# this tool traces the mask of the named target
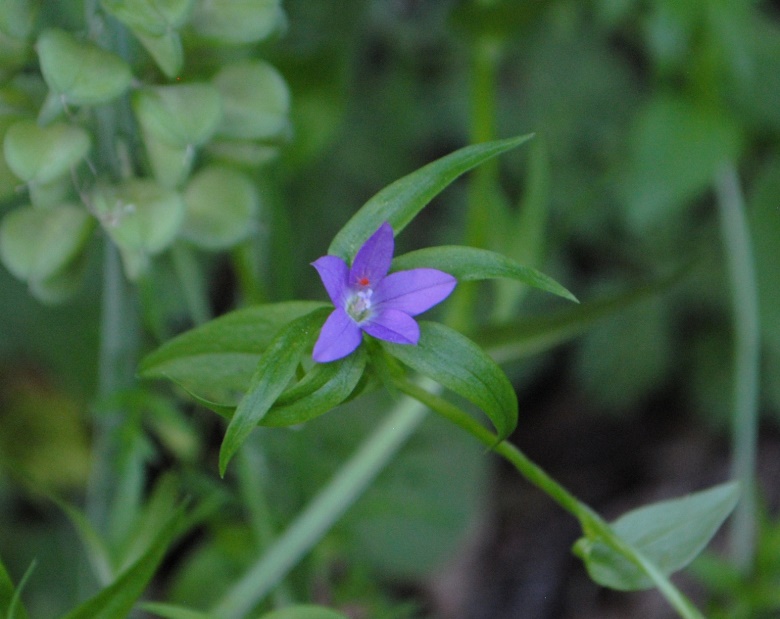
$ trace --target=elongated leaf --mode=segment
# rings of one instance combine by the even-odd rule
[[[631,511],[618,519],[611,526],[615,533],[637,550],[663,573],[669,575],[685,567],[701,552],[736,505],[739,495],[739,483],[731,482],[681,498],[660,502]],[[656,585],[639,567],[598,539],[581,538],[574,546],[574,552],[583,560],[592,579],[601,585],[620,590],[638,590],[651,588]]]
[[[382,342],[383,347],[392,355],[411,368],[431,378],[475,404],[486,414],[496,428],[499,440],[506,438],[516,426],[518,413],[517,399],[513,387],[503,372],[487,354],[473,342],[453,329],[437,323],[420,321],[421,335],[418,345],[402,345]]]
[[[127,616],[151,579],[174,538],[180,531],[180,526],[184,516],[184,508],[179,508],[170,517],[164,528],[158,534],[145,553],[113,583],[66,615],[63,619],[114,619]]]
[[[241,400],[228,426],[220,451],[219,463],[221,476],[223,475],[229,461],[254,427],[260,422],[293,377],[304,349],[312,343],[327,315],[329,309],[323,308],[296,319],[281,330],[261,356],[247,393]]]
[[[281,328],[291,321],[327,305],[320,302],[294,301],[256,306],[232,312],[185,333],[169,341],[143,359],[140,366],[140,374],[147,378],[168,378],[203,401],[227,407],[236,407],[247,390],[261,355]]]
[[[13,583],[1,560],[0,563],[0,615],[5,619],[27,619],[28,616],[25,609],[19,599]]]
[[[389,222],[397,234],[437,195],[460,175],[486,161],[529,140],[533,134],[467,146],[435,161],[390,184],[373,197],[354,215],[334,238],[327,252],[349,261],[368,237],[376,231],[383,222]]]
[[[478,344],[484,348],[497,363],[503,363],[540,353],[579,335],[597,321],[641,301],[666,291],[679,280],[684,270],[656,282],[616,295],[592,301],[547,315],[521,318],[505,324],[483,329],[474,338]]]
[[[286,403],[279,405],[274,405],[259,423],[264,426],[287,426],[302,423],[325,413],[339,405],[351,395],[363,375],[366,363],[366,356],[365,351],[362,347],[344,359],[332,363],[315,365],[312,371],[328,372],[328,380],[315,390],[295,398],[288,398]],[[292,388],[289,392],[297,394]]]
[[[219,619],[212,615],[172,604],[158,603],[145,603],[140,606],[145,611],[166,619]]]
[[[311,605],[297,605],[277,610],[261,616],[260,619],[348,619],[343,614],[324,607]]]
[[[553,279],[535,269],[522,265],[507,257],[492,251],[470,247],[454,246],[439,246],[414,251],[395,258],[392,264],[392,270],[403,270],[424,267],[436,268],[452,275],[460,281],[469,281],[499,278],[513,279],[537,288],[577,302],[576,297]]]

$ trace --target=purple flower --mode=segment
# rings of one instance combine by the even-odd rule
[[[340,257],[327,255],[313,262],[335,307],[324,324],[313,351],[313,359],[318,362],[329,362],[345,357],[361,344],[363,331],[376,338],[399,344],[417,344],[420,334],[419,326],[412,317],[425,311],[442,301],[451,293],[457,282],[454,277],[437,269],[419,268],[387,274],[392,261],[394,246],[393,229],[386,221],[359,249],[350,268]]]

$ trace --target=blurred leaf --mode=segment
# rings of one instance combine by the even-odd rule
[[[418,345],[403,345],[381,342],[382,346],[392,355],[411,368],[429,377],[473,403],[484,412],[496,428],[499,441],[505,439],[514,429],[517,423],[518,407],[514,389],[504,373],[486,353],[473,342],[459,333],[441,324],[421,321],[421,335]]]
[[[226,431],[220,450],[219,462],[220,474],[224,475],[228,463],[245,439],[265,415],[293,377],[298,366],[302,353],[313,341],[322,325],[329,310],[325,308],[321,310],[316,310],[289,323],[278,333],[260,358],[246,394],[240,401]]]
[[[328,254],[339,256],[348,262],[370,235],[385,221],[391,224],[396,234],[400,233],[406,226],[430,201],[459,176],[478,165],[529,140],[532,134],[508,139],[467,146],[425,166],[385,187],[358,210],[334,238],[328,250]]]
[[[532,268],[519,264],[513,260],[495,252],[470,247],[448,246],[438,246],[414,251],[395,258],[392,264],[392,270],[402,270],[423,267],[429,267],[439,269],[454,276],[460,281],[468,281],[501,278],[513,279],[545,291],[578,302],[575,296],[551,278]]]
[[[201,36],[226,44],[253,43],[268,37],[287,23],[279,0],[255,0],[251,2],[235,2],[235,0],[210,0],[197,2],[191,21],[192,28]]]
[[[184,508],[178,508],[171,515],[169,512],[167,521],[149,546],[148,550],[110,585],[66,615],[63,619],[114,619],[127,616],[153,576],[173,540],[180,531],[184,516]]]
[[[159,36],[182,26],[189,17],[193,7],[195,0],[101,0],[102,6],[115,17],[134,30],[139,30],[147,34]]]
[[[346,615],[320,606],[308,605],[297,605],[281,609],[263,615],[258,619],[347,619]]]
[[[178,384],[188,391],[214,403],[235,407],[246,392],[260,357],[279,330],[291,321],[328,305],[322,302],[302,301],[293,301],[251,307],[229,313],[170,340],[141,360],[140,374],[146,378],[165,378]]]
[[[181,70],[184,60],[184,56],[181,39],[179,33],[175,31],[168,31],[161,35],[151,35],[135,29],[134,34],[143,46],[149,53],[166,76],[173,79]]]
[[[28,615],[24,607],[18,599],[16,589],[1,560],[0,563],[0,615],[5,619],[27,619]]]
[[[669,575],[687,566],[706,546],[736,505],[739,497],[739,485],[734,481],[684,497],[660,502],[631,511],[612,523],[611,527],[618,536],[637,550],[664,574]],[[654,583],[643,570],[598,539],[582,538],[574,546],[574,551],[585,563],[591,578],[597,583],[614,589],[631,591],[653,588]]]
[[[218,619],[212,615],[183,607],[171,604],[159,603],[145,603],[140,606],[145,611],[166,619]]]

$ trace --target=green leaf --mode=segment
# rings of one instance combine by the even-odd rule
[[[144,603],[139,606],[145,611],[166,619],[218,619],[212,615],[172,604],[158,603]]]
[[[57,29],[48,29],[41,34],[36,45],[44,79],[51,90],[75,105],[93,105],[105,103],[119,96],[129,87],[133,77],[129,65],[119,56],[87,41],[79,41],[68,32]]]
[[[184,56],[181,38],[178,32],[174,31],[168,31],[159,36],[147,34],[139,30],[135,30],[134,34],[167,77],[172,78],[178,74],[182,67],[184,60]]]
[[[146,378],[166,378],[178,384],[191,393],[209,402],[235,407],[248,389],[251,378],[261,356],[280,329],[293,320],[327,306],[324,302],[293,301],[251,307],[232,312],[173,338],[143,359],[140,365],[140,375]]]
[[[263,615],[258,619],[347,619],[347,617],[341,613],[320,606],[308,605],[296,605],[281,609]]]
[[[220,474],[224,475],[228,463],[237,450],[249,434],[265,415],[294,376],[302,353],[312,343],[329,311],[329,307],[312,312],[293,321],[284,327],[276,336],[261,357],[247,393],[240,401],[235,413],[228,426],[220,451],[219,462]]]
[[[664,501],[634,510],[622,516],[611,525],[614,532],[622,539],[629,544],[667,576],[685,567],[702,551],[737,504],[739,496],[739,486],[737,482],[730,482],[680,498]],[[574,546],[574,552],[583,560],[592,579],[599,584],[613,589],[631,591],[652,588],[655,584],[642,569],[599,539],[583,537]]]
[[[469,281],[499,278],[513,279],[545,291],[577,302],[576,297],[553,279],[534,269],[520,264],[511,259],[492,251],[470,247],[452,246],[439,246],[414,251],[395,258],[392,264],[392,270],[403,270],[424,267],[436,268],[452,275],[460,281]]]
[[[441,324],[421,321],[421,336],[418,345],[404,345],[382,342],[382,346],[392,355],[413,369],[433,379],[476,405],[486,414],[496,428],[499,440],[505,439],[514,429],[517,423],[518,407],[514,389],[504,373],[482,349],[463,335]]]
[[[41,127],[31,120],[22,120],[9,127],[4,140],[4,155],[9,168],[20,178],[26,182],[41,184],[48,183],[65,174],[85,157],[90,147],[89,134],[80,127],[59,123]]]
[[[429,164],[394,182],[372,197],[347,223],[334,238],[327,252],[349,261],[366,240],[385,221],[389,222],[397,235],[439,193],[462,174],[482,163],[529,140],[533,134],[467,146]]]
[[[307,375],[296,385],[289,389],[280,396],[276,403],[260,421],[260,425],[277,427],[294,425],[310,420],[331,410],[346,400],[352,393],[363,375],[366,363],[366,352],[361,346],[357,351],[343,359],[327,364],[315,364]],[[311,389],[313,385],[318,387]]]
[[[25,609],[18,599],[18,594],[10,577],[1,560],[0,562],[0,615],[5,619],[27,619],[27,613]]]
[[[101,0],[102,6],[115,17],[135,31],[139,30],[150,35],[160,36],[171,30],[181,27],[189,17],[194,4],[194,0]]]
[[[258,0],[238,2],[234,0],[211,0],[207,2],[199,2],[192,17],[191,24],[194,31],[206,38],[222,43],[230,44],[253,43],[266,38],[286,23],[280,0]]]
[[[114,619],[127,616],[153,576],[174,538],[180,531],[184,516],[184,508],[178,508],[169,518],[165,525],[149,546],[148,550],[137,560],[113,583],[66,615],[63,619]]]

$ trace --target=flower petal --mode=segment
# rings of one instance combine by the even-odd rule
[[[325,322],[313,350],[312,358],[316,361],[322,363],[336,360],[345,357],[354,351],[360,344],[362,340],[362,333],[358,326],[341,307],[337,307],[329,316]]]
[[[361,328],[370,335],[376,338],[399,344],[418,344],[420,333],[419,326],[413,318],[406,313],[393,309],[388,309],[379,312],[367,321],[361,324]]]
[[[456,278],[440,270],[427,268],[421,268],[393,273],[382,279],[375,289],[372,299],[375,308],[379,311],[387,309],[396,309],[413,316],[423,312],[444,300],[453,290],[457,282]]]
[[[343,307],[345,300],[349,269],[344,261],[339,257],[327,255],[320,258],[311,264],[317,270],[329,296],[336,307]]]
[[[368,238],[358,251],[353,261],[349,276],[348,285],[354,289],[368,286],[373,288],[387,273],[393,258],[394,244],[393,230],[389,223],[384,222],[372,236]]]

